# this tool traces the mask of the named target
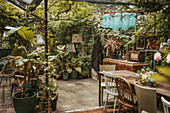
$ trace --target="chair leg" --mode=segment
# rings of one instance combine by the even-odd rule
[[[141,109],[142,108],[138,107],[138,113],[141,113]]]
[[[118,113],[122,112],[121,111],[122,104],[120,104],[119,108]]]
[[[3,78],[4,77],[0,77],[0,85],[1,85]]]
[[[103,89],[102,87],[102,92],[101,99],[102,103],[101,101],[103,107]]]
[[[11,76],[9,79],[10,85],[11,87]]]
[[[115,113],[116,106],[117,98],[118,97],[115,97],[114,102],[114,106],[113,113]]]
[[[104,111],[106,110],[106,106],[108,99],[109,94],[108,92],[105,100]]]
[[[7,76],[6,78],[5,76],[6,82],[7,85],[8,80]]]

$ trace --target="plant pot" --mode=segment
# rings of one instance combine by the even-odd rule
[[[70,75],[71,79],[77,79],[78,72],[76,70],[72,70],[71,77]]]
[[[34,111],[34,110],[36,103],[36,93],[34,92],[30,92],[28,96],[29,97],[21,98],[21,96],[22,92],[18,92],[20,93],[17,93],[12,96],[13,98],[13,105],[16,113],[33,113]]]
[[[63,80],[68,80],[69,78],[69,74],[67,73],[63,73]]]
[[[83,79],[83,75],[79,74],[78,74],[77,78],[79,79]]]
[[[51,100],[51,108],[52,108],[52,111],[55,111],[57,106],[57,100],[58,100],[58,93],[57,94],[51,94],[52,97],[55,97],[53,100]],[[56,96],[56,97],[55,96]]]

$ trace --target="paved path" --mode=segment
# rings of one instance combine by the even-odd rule
[[[98,105],[98,81],[94,80],[89,78],[90,79],[81,79],[73,80],[71,79],[67,81],[59,80],[56,81],[59,87],[59,96],[57,104],[57,110],[53,113],[62,113],[66,111],[80,109],[88,109],[99,106]],[[12,109],[2,110],[0,110],[0,113],[15,113],[13,109],[12,107]]]

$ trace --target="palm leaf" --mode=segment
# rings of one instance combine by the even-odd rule
[[[156,67],[159,72],[165,75],[170,77],[170,67],[168,66],[160,67],[158,66]]]
[[[167,81],[168,81],[167,77],[164,76],[159,74],[154,74],[150,76],[152,77],[151,78],[155,80],[156,81],[162,82]]]

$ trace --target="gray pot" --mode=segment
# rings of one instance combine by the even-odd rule
[[[63,80],[68,80],[69,78],[69,74],[67,73],[63,73]]]
[[[76,70],[72,70],[71,77],[70,75],[71,79],[77,79],[78,72]]]

